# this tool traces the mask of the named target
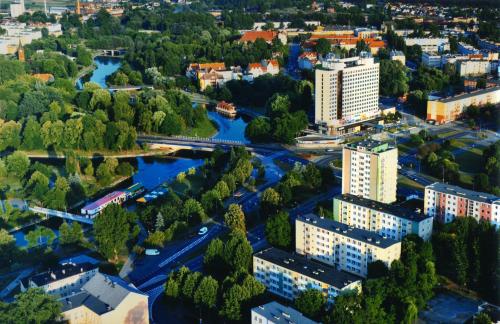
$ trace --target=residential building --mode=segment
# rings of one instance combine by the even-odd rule
[[[57,266],[45,272],[39,273],[20,282],[20,288],[23,292],[31,288],[41,288],[48,294],[55,295],[59,297],[65,297],[70,295],[75,292],[79,291],[81,287],[98,273],[98,265],[86,262],[78,264],[69,262]]]
[[[431,238],[433,226],[433,218],[424,214],[419,211],[411,210],[348,194],[344,194],[334,198],[333,205],[333,212],[334,220],[354,227],[375,232],[381,235],[397,240],[402,240],[406,235],[415,234],[425,240],[429,240]]]
[[[334,266],[338,269],[364,277],[368,276],[368,265],[373,262],[381,260],[388,268],[394,260],[399,260],[401,252],[401,242],[390,238],[386,236],[382,236],[374,232],[350,226],[331,219],[326,219],[313,214],[309,214],[302,216],[298,216],[295,223],[296,233],[296,252],[312,259]]]
[[[25,5],[24,0],[20,0],[19,2],[11,3],[10,6],[10,15],[12,18],[16,18],[24,14],[25,10]]]
[[[365,140],[356,143],[348,144],[343,147],[342,188],[342,194],[350,194],[377,201],[385,203],[391,203],[396,201],[397,169],[398,157],[398,151],[396,147],[391,146],[387,143],[371,140]]]
[[[257,63],[250,63],[247,68],[246,73],[247,75],[251,75],[252,80],[258,77],[266,74],[275,75],[279,74],[280,69],[279,64],[277,60],[271,59],[273,60],[262,60],[261,62]]]
[[[440,54],[433,52],[423,52],[421,56],[422,64],[428,67],[439,68],[441,67],[441,60],[442,56]]]
[[[422,52],[437,52],[441,53],[441,52],[450,50],[450,47],[448,38],[412,38],[406,37],[404,38],[406,46],[420,45]]]
[[[327,132],[333,135],[343,134],[349,131],[348,125],[358,122],[376,118],[380,114],[378,101],[379,93],[379,63],[375,63],[370,54],[363,53],[358,57],[339,59],[331,55],[321,61],[321,66],[315,70],[315,123],[319,125]]]
[[[471,105],[482,106],[486,104],[496,104],[500,103],[500,86],[497,86],[468,93],[465,93],[450,97],[427,101],[427,120],[433,120],[439,123],[446,123],[455,120],[461,116],[465,108]]]
[[[333,303],[336,296],[343,293],[354,291],[361,292],[361,277],[356,276],[347,272],[338,270],[309,259],[303,256],[287,252],[274,248],[269,248],[253,254],[253,273],[256,279],[264,285],[272,293],[289,300],[295,299],[300,292],[309,289],[315,289],[321,291],[329,303]]]
[[[461,77],[470,76],[478,76],[488,74],[491,72],[491,65],[490,61],[486,60],[465,60],[457,62],[457,71]]]
[[[298,65],[299,69],[304,70],[312,70],[318,62],[318,56],[317,52],[305,52],[298,56]]]
[[[500,52],[500,42],[496,42],[490,41],[486,39],[478,39],[478,45],[480,49],[482,49],[495,52]]]
[[[251,309],[251,324],[289,324],[293,323],[302,324],[320,324],[306,317],[301,313],[295,309],[291,307],[285,306],[275,301],[273,301],[266,304],[255,307]]]
[[[215,62],[211,63],[191,63],[188,67],[186,71],[186,77],[199,81],[200,89],[203,91],[209,86],[213,88],[217,88],[223,86],[227,82],[231,80],[239,80],[243,79],[243,69],[239,66],[234,67],[232,66],[228,70],[223,62]]]
[[[479,54],[480,52],[479,50],[472,46],[468,44],[461,42],[459,42],[458,45],[458,51],[459,53],[464,55],[473,54]]]
[[[221,62],[212,62],[210,63],[191,63],[188,67],[186,71],[186,77],[194,79],[199,79],[200,76],[207,73],[211,71],[222,71],[226,70],[226,68],[225,63]]]
[[[78,324],[97,323],[101,324],[114,323],[124,323],[145,324],[149,323],[148,296],[137,289],[132,285],[125,282],[121,278],[98,273],[82,287],[81,291],[66,298],[61,299],[62,307],[62,314],[63,319],[71,324]]]
[[[483,220],[490,222],[498,229],[500,226],[500,198],[494,195],[486,193],[473,191],[456,186],[443,183],[435,183],[425,187],[424,206],[424,210],[426,214],[433,217],[441,223],[447,223],[451,222],[458,217],[472,217],[478,221]]]
[[[81,210],[81,214],[85,216],[92,217],[92,218],[96,216],[106,207],[111,204],[122,204],[127,198],[126,192],[122,191],[114,191],[95,201],[85,206]]]
[[[406,61],[405,55],[402,51],[392,50],[391,50],[390,55],[390,59],[394,61],[399,61],[401,62],[404,67],[406,63]]]

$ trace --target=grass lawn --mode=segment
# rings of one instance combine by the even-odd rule
[[[211,137],[215,134],[216,134],[217,130],[216,125],[212,121],[207,118],[204,122],[200,124],[193,128],[189,128],[184,131],[181,135],[185,136],[198,137],[206,138]]]
[[[469,185],[473,185],[474,175],[469,173],[464,172],[460,172],[460,178],[459,178],[461,183]]]
[[[438,133],[437,136],[437,138],[443,138],[455,135],[459,133],[461,133],[461,131],[452,130],[452,131]]]
[[[418,190],[422,191],[424,190],[424,186],[404,176],[400,175],[398,175],[398,186],[408,187],[409,188]]]
[[[472,173],[478,173],[483,170],[482,163],[482,150],[476,148],[472,148],[464,152],[459,153],[461,154],[457,154],[455,158],[460,167],[460,170],[465,172]]]

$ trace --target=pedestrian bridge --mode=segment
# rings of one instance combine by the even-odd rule
[[[33,212],[36,213],[43,214],[49,216],[54,216],[73,221],[75,221],[91,225],[93,225],[93,219],[61,211],[40,207],[34,206],[36,207],[29,207],[28,209]]]

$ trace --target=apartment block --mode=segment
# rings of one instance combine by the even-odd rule
[[[98,273],[98,266],[87,262],[82,264],[68,263],[60,265],[45,272],[39,273],[20,282],[20,287],[21,291],[25,291],[31,288],[41,288],[48,294],[55,295],[59,297],[63,297],[68,296],[80,290],[80,288]]]
[[[368,274],[368,265],[373,262],[378,261],[382,261],[389,268],[393,260],[399,260],[401,252],[401,242],[378,234],[377,233],[354,227],[329,219],[322,218],[313,214],[299,216],[296,220],[296,253],[304,255],[309,258],[314,259],[335,267],[340,270],[352,273],[359,276],[366,277]]]
[[[496,104],[500,103],[500,86],[498,86],[489,88],[445,98],[434,100],[428,100],[427,105],[427,120],[434,120],[439,123],[446,123],[455,120],[460,117],[466,107],[471,105],[482,106],[486,104]]]
[[[333,135],[346,133],[349,128],[348,125],[362,121],[373,119],[380,115],[378,102],[379,92],[379,63],[375,63],[371,55],[367,53],[363,53],[360,57],[356,57],[341,59],[336,58],[330,54],[326,59],[321,61],[321,66],[315,70],[315,123],[329,133]]]
[[[353,227],[375,232],[381,235],[397,240],[402,240],[406,235],[415,234],[425,240],[429,240],[431,238],[433,226],[433,217],[425,215],[416,211],[403,208],[348,194],[344,194],[334,198],[333,205],[333,210],[334,220]]]
[[[293,323],[304,324],[320,324],[308,318],[294,308],[285,306],[273,300],[272,302],[252,308],[251,313],[251,324],[289,324]]]
[[[406,46],[420,45],[422,52],[438,52],[440,53],[444,51],[450,50],[450,46],[448,38],[413,38],[405,37],[404,39]]]
[[[343,148],[342,187],[342,194],[351,194],[365,198],[385,203],[391,203],[396,201],[397,169],[398,157],[398,150],[387,143],[371,140],[364,140],[364,141],[346,145]]]
[[[461,77],[466,76],[480,76],[485,74],[489,74],[491,71],[491,65],[490,61],[486,60],[464,60],[456,63],[458,72]]]
[[[491,194],[469,190],[456,186],[443,183],[435,183],[425,187],[424,205],[424,209],[427,214],[442,223],[447,223],[451,222],[458,217],[472,217],[478,221],[482,220],[490,222],[498,229],[500,226],[500,198]]]
[[[295,299],[300,292],[309,289],[315,289],[321,291],[329,303],[333,303],[334,299],[340,294],[352,291],[361,291],[361,282],[362,278],[346,272],[324,265],[300,255],[287,252],[274,248],[269,248],[262,251],[255,253],[253,257],[253,273],[255,278],[264,285],[269,291],[286,299],[291,300]]]

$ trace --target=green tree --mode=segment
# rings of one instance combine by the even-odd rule
[[[316,41],[316,45],[315,48],[317,53],[321,55],[325,55],[331,52],[331,46],[332,48],[331,42],[324,38],[321,38]]]
[[[222,305],[219,313],[222,317],[232,321],[238,321],[242,318],[241,309],[241,304],[248,296],[246,291],[239,285],[235,284],[224,293]]]
[[[226,263],[234,273],[235,272],[241,271],[246,272],[250,269],[250,267],[252,260],[253,249],[246,237],[246,235],[240,231],[231,232],[229,240],[226,243],[224,247],[224,258]]]
[[[0,229],[0,267],[4,267],[9,266],[15,261],[17,254],[17,248],[15,244],[15,240],[13,236],[9,234],[7,230],[3,229]]]
[[[119,205],[111,204],[104,209],[94,220],[93,229],[95,238],[99,252],[108,259],[112,260],[116,260],[119,254],[125,247],[130,234],[130,221],[133,216]]]
[[[268,217],[276,214],[280,205],[281,201],[281,199],[280,195],[275,189],[271,188],[267,188],[262,194],[260,206],[260,211],[262,216]]]
[[[4,122],[1,118],[0,121],[0,152],[8,148],[16,149],[20,146],[21,140],[20,133],[21,135],[21,124],[17,122],[13,121]]]
[[[379,77],[381,94],[387,96],[401,96],[408,92],[409,88],[408,81],[409,83],[409,79],[406,74],[406,69],[400,61],[388,60],[381,60],[380,63],[380,79]]]
[[[220,276],[225,270],[224,267],[225,262],[224,259],[224,243],[218,238],[214,238],[216,239],[212,239],[208,246],[203,259],[204,267],[208,273]]]
[[[212,309],[216,306],[217,302],[218,290],[218,283],[215,279],[210,276],[203,278],[199,284],[194,294],[194,304],[201,308]]]
[[[308,289],[299,293],[299,294],[295,300],[295,307],[301,312],[305,315],[312,318],[317,318],[323,310],[325,306],[326,300],[321,291],[314,289]]]
[[[227,226],[233,231],[241,231],[242,233],[246,233],[245,218],[245,216],[242,209],[240,205],[235,204],[231,204],[230,206],[229,204],[228,210],[224,215],[224,220]]]
[[[2,306],[0,310],[0,321],[4,323],[56,323],[61,314],[61,303],[53,296],[46,294],[41,288],[29,288],[26,292],[16,295],[15,301],[7,306]]]
[[[284,248],[286,249],[290,247],[292,240],[292,228],[290,222],[288,213],[284,211],[280,211],[277,215],[269,217],[266,222],[265,229],[265,233],[267,241],[272,245],[278,247]]]
[[[182,296],[187,300],[191,300],[194,298],[194,294],[196,290],[200,283],[202,276],[200,272],[195,272],[188,274],[185,280],[184,281],[182,288]]]
[[[24,127],[23,134],[23,143],[22,147],[29,150],[42,148],[43,142],[41,135],[41,127],[40,125],[34,116],[30,116],[27,120]]]
[[[24,177],[28,170],[30,165],[30,161],[28,157],[24,152],[16,151],[10,155],[6,159],[6,165],[8,172],[20,179],[24,178]]]

